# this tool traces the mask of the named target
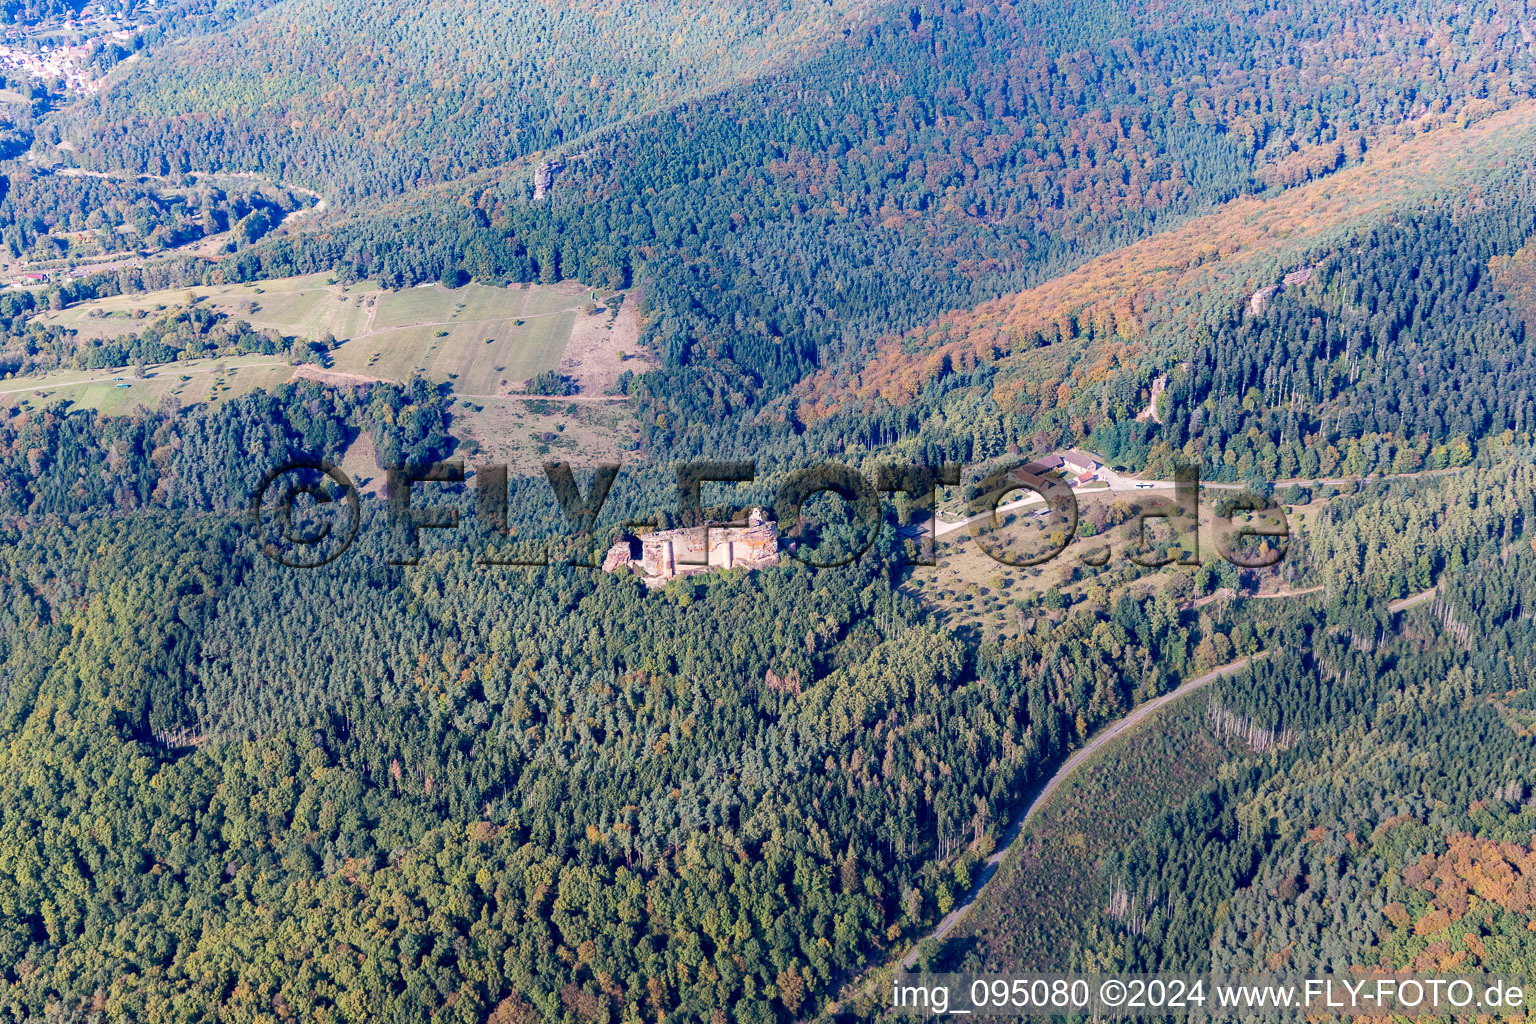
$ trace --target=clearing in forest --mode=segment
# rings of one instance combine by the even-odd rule
[[[402,381],[417,373],[452,385],[455,392],[482,408],[530,401],[519,395],[526,381],[542,371],[557,370],[575,379],[580,400],[604,399],[623,369],[645,370],[647,363],[639,351],[640,319],[634,297],[595,292],[575,282],[501,287],[477,284],[451,289],[436,284],[391,292],[369,282],[341,284],[324,274],[248,283],[171,289],[94,300],[38,316],[40,322],[63,325],[84,338],[115,338],[141,328],[168,311],[195,306],[207,307],[286,337],[336,340],[326,366],[289,367],[283,357],[235,355],[150,366],[143,380],[126,370],[59,371],[0,382],[0,405],[39,404],[66,397],[76,405],[116,414],[174,397],[184,403],[219,401],[299,376],[342,386],[371,380]],[[467,432],[474,435],[478,409],[465,408]]]

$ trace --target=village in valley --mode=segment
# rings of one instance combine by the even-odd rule
[[[76,17],[33,25],[8,27],[0,40],[0,70],[13,82],[26,80],[80,95],[93,95],[104,87],[110,62],[104,67],[98,57],[113,48],[124,51],[133,51],[144,24],[120,11],[117,4],[93,3],[85,6]],[[160,0],[151,0],[147,7],[156,8]]]

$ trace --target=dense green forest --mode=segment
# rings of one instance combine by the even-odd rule
[[[1532,966],[1527,866],[1533,822],[1529,650],[1536,561],[1529,528],[1536,519],[1529,454],[1517,454],[1501,466],[1417,484],[1380,484],[1329,507],[1328,523],[1310,534],[1307,564],[1321,574],[1326,596],[1275,612],[1277,643],[1241,677],[1217,683],[1148,727],[1088,780],[1079,804],[1026,843],[1039,852],[987,897],[976,921],[931,958],[934,963],[990,970],[1074,967],[1118,971],[1351,973],[1358,966],[1523,973]],[[1411,563],[1416,551],[1445,568],[1436,600],[1393,616],[1349,571],[1351,561]],[[1054,849],[1095,805],[1107,818],[1073,852]],[[1064,898],[1034,887],[1063,853]],[[1441,527],[1378,528],[1406,514]]]
[[[1460,218],[1440,209],[1405,218],[1320,255],[1307,283],[1271,300],[1259,316],[1238,310],[1198,340],[1191,367],[1172,376],[1166,426],[1157,434],[1164,451],[1192,454],[1214,472],[1277,479],[1415,471],[1465,464],[1476,441],[1489,436],[1531,436],[1536,427],[1530,378],[1536,370],[1536,338],[1528,332],[1524,310],[1491,269],[1497,256],[1512,257],[1536,234],[1536,212],[1525,195],[1503,195],[1491,207]]]
[[[419,101],[422,53],[449,53],[457,37],[498,22],[473,10],[449,23],[435,7],[386,24],[422,27],[388,48],[401,69],[349,79],[377,101],[351,104],[348,88],[301,93],[293,83],[268,100],[229,65],[257,53],[295,65],[286,82],[345,75],[345,62],[316,57],[372,14],[352,7],[295,6],[291,0],[220,40],[221,53],[167,51],[118,89],[72,112],[64,124],[86,164],[136,173],[209,169],[257,170],[320,189],[358,212],[337,229],[297,236],[236,263],[242,276],[324,269],[406,285],[462,270],[478,280],[575,278],[617,286],[639,273],[652,282],[654,341],[672,368],[650,401],[665,419],[658,442],[700,445],[702,424],[729,415],[737,423],[822,363],[860,357],[875,338],[1024,285],[1242,193],[1295,184],[1348,163],[1396,125],[1478,116],[1529,94],[1523,38],[1513,24],[1469,7],[1435,21],[1436,56],[1424,49],[1422,25],[1385,2],[1311,7],[1302,15],[1254,6],[1180,6],[1158,21],[1115,5],[1093,5],[1064,17],[1034,6],[934,4],[875,9],[801,54],[783,16],[733,27],[715,92],[605,127],[564,121],[603,107],[586,93],[596,81],[617,95],[636,65],[593,44],[607,8],[571,13],[544,28],[537,47],[565,54],[560,75],[540,74],[535,93],[507,91],[528,115],[460,101],[492,67],[455,68],[456,89]],[[554,142],[525,132],[562,133],[567,140],[541,198],[531,163],[491,170]],[[1320,62],[1353,62],[1367,86],[1335,88],[1290,57],[1301,52]],[[362,199],[458,178],[370,216]],[[289,23],[313,43],[246,47]],[[427,157],[401,131],[461,143]],[[678,44],[700,45],[722,26],[704,18]],[[363,143],[354,118],[390,118]],[[773,58],[798,55],[790,70],[772,71]],[[381,147],[410,170],[384,166]]]
[[[1527,165],[1498,170],[1472,195],[1413,205],[1341,232],[1270,271],[1274,282],[1300,274],[1304,283],[1262,289],[1263,303],[1231,285],[1162,297],[1163,309],[1149,309],[1146,327],[1126,337],[1085,317],[1016,342],[1011,355],[944,366],[903,401],[869,398],[801,426],[754,421],[763,450],[838,451],[840,446],[917,453],[928,460],[980,461],[1082,443],[1116,463],[1167,480],[1179,464],[1198,466],[1205,479],[1270,483],[1437,471],[1469,464],[1482,447],[1531,437],[1535,421],[1524,381],[1531,371],[1533,221]],[[1145,416],[1153,380],[1165,382],[1157,420]]]
[[[138,247],[159,251],[235,229],[240,241],[248,244],[260,238],[288,214],[310,204],[303,196],[278,188],[245,187],[228,189],[189,177],[172,187],[145,182],[120,182],[105,178],[20,172],[7,176],[0,202],[0,239],[14,258],[35,249],[39,259],[60,258],[79,249],[108,253]],[[74,237],[89,232],[95,238]]]
[[[10,23],[33,23],[47,18],[60,17],[71,17],[77,14],[84,4],[84,0],[8,0],[0,6],[0,14]]]
[[[846,25],[858,23],[865,2],[704,5],[700,4],[403,3],[387,0],[342,4],[288,0],[215,36],[196,36],[167,49],[123,86],[85,106],[77,124],[96,135],[95,159],[112,169],[169,173],[219,166],[328,186],[335,197],[399,194],[548,150],[639,113],[770,70],[804,50],[820,49]]]
[[[201,411],[118,420],[85,414],[18,415],[4,426],[14,461],[5,492],[34,526],[12,530],[3,580],[13,599],[0,650],[7,662],[5,832],[21,845],[0,871],[9,1011],[19,1019],[63,998],[134,1019],[245,1015],[258,1006],[357,1020],[445,1009],[474,1020],[488,1013],[705,1019],[718,1012],[766,1020],[814,1007],[832,983],[945,911],[1033,776],[1102,723],[1223,657],[1264,647],[1265,628],[1191,620],[1167,597],[1061,612],[1008,650],[977,649],[931,626],[883,557],[830,573],[794,568],[679,582],[658,593],[588,569],[489,570],[450,548],[411,568],[389,567],[376,522],[349,559],[309,574],[267,562],[230,516],[266,465],[250,451],[339,453],[361,420],[397,458],[418,462],[440,455],[444,422],[424,381],[406,393],[299,386]]]
[[[1118,755],[1011,857],[955,942],[922,948],[929,966],[1245,970],[1261,964],[1531,967],[1528,889],[1497,882],[1531,866],[1531,664],[1536,207],[1522,134],[1480,151],[1473,174],[1287,239],[1266,220],[1288,195],[1325,190],[1379,153],[1400,182],[1411,145],[1518,123],[1536,95],[1526,14],[1498,1],[1410,6],[1391,0],[1049,6],[952,0],[772,4],[190,0],[132,12],[150,24],[139,53],[99,95],[22,92],[1,145],[0,258],[64,271],[46,286],[0,288],[1,372],[92,370],[252,352],[325,363],[328,350],[179,299],[128,324],[60,326],[37,315],[116,294],[317,272],[387,286],[578,282],[635,296],[646,370],[625,369],[605,396],[581,392],[572,362],[530,376],[535,413],[609,399],[638,425],[604,515],[577,537],[546,476],[512,474],[498,524],[449,379],[297,381],[223,402],[104,415],[60,401],[0,409],[0,1017],[20,1021],[791,1021],[816,1019],[955,908],[1032,792],[1075,748],[1138,705],[1241,657],[1264,655]],[[892,520],[853,565],[707,573],[654,588],[580,564],[622,530],[680,520],[675,465],[689,457],[754,459],[758,479],[704,499],[768,505],[786,473],[827,457],[865,473],[894,460],[987,467],[1078,444],[1156,477],[1186,463],[1296,506],[1299,524],[1281,568],[1245,574],[1208,552],[1202,567],[1069,566],[1060,585],[1002,595],[1011,629],[994,633],[934,605]],[[469,482],[418,484],[412,508],[458,510],[459,526],[411,538],[382,494],[363,497],[357,545],[315,570],[278,565],[246,510],[265,475],[292,458],[385,467],[468,457]],[[924,362],[953,322],[1149,240],[1156,271],[1103,279],[1113,295],[997,325],[994,348]],[[1159,240],[1225,211],[1253,228],[1244,260],[1216,245],[1182,264]],[[914,369],[899,388],[822,401],[878,362]],[[851,543],[832,517],[781,525],[793,546]],[[1110,504],[1083,517],[1082,537],[1104,535],[1131,514]],[[29,23],[65,9],[11,4],[0,12]],[[486,564],[537,550],[556,552],[545,567]],[[1439,585],[1436,598],[1396,615],[1387,603]],[[1369,200],[1354,178],[1336,205]],[[856,997],[838,1011],[879,1016]]]
[[[6,481],[27,530],[10,530],[3,581],[9,854],[0,873],[10,1014],[20,1019],[60,1002],[135,1020],[260,1015],[777,1019],[819,1006],[825,992],[895,943],[919,935],[963,890],[1032,782],[1098,727],[1135,704],[1244,653],[1276,651],[1244,686],[1221,692],[1232,713],[1305,738],[1252,778],[1279,779],[1343,725],[1445,664],[1486,679],[1487,693],[1517,689],[1521,598],[1530,560],[1523,531],[1535,512],[1528,454],[1509,450],[1501,462],[1417,484],[1382,483],[1336,503],[1302,537],[1303,562],[1334,594],[1323,614],[1301,607],[1263,615],[1193,614],[1167,593],[1044,610],[1023,635],[995,647],[946,634],[881,556],[830,573],[787,567],[683,581],[648,593],[634,583],[584,569],[487,570],[470,551],[444,547],[414,567],[390,567],[371,518],[360,549],[339,563],[304,573],[265,561],[230,514],[265,466],[247,453],[336,455],[370,422],[379,446],[422,462],[441,455],[448,426],[438,395],[420,381],[407,392],[298,386],[200,411],[121,421],[82,413],[16,416],[5,426],[14,473]],[[1389,622],[1353,577],[1342,544],[1388,595],[1414,583],[1423,551],[1452,584],[1431,612],[1456,638],[1483,627],[1493,645],[1449,644],[1431,634],[1382,646]],[[1209,883],[1163,882],[1127,861],[1140,906],[1157,907],[1170,888],[1193,901],[1227,890],[1232,872],[1218,857]],[[1155,914],[1136,939],[1173,963],[1210,919],[1192,911],[1165,929]],[[1204,824],[1193,851],[1236,860],[1265,856],[1280,837],[1232,835]],[[1184,870],[1156,842],[1125,854],[1153,858],[1160,872]],[[1519,721],[1519,698],[1493,721]],[[1455,755],[1461,734],[1446,732],[1444,757]],[[1409,529],[1383,513],[1411,509]]]

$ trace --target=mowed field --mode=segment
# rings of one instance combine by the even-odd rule
[[[41,322],[60,324],[77,331],[84,337],[114,337],[133,331],[141,322],[134,314],[141,312],[152,318],[159,311],[201,303],[245,320],[259,329],[275,329],[286,335],[317,338],[328,331],[340,339],[360,333],[366,318],[349,298],[373,293],[378,290],[366,283],[349,287],[329,284],[325,274],[246,284],[183,288],[117,296],[75,304],[62,311],[42,314]]]
[[[612,378],[618,364],[635,357],[639,322],[630,308],[615,318],[606,307],[589,314],[593,292],[575,283],[504,288],[472,284],[454,290],[435,285],[390,292],[368,282],[339,285],[323,274],[253,283],[175,289],[96,300],[41,315],[40,321],[66,326],[83,337],[111,338],[130,332],[167,310],[194,305],[211,308],[284,336],[318,339],[328,334],[341,343],[331,351],[331,371],[385,381],[403,381],[415,374],[449,382],[462,397],[488,399],[516,393],[524,381],[541,371],[560,369],[573,334],[601,339],[599,345],[584,344],[579,368],[568,366],[585,396],[602,394],[598,385]],[[183,402],[218,401],[286,381],[295,370],[278,357],[236,356],[151,366],[145,380],[123,370],[64,371],[0,382],[0,405],[39,404],[61,398],[108,413],[121,413],[174,396]]]
[[[151,369],[147,378],[134,378],[130,372],[102,370],[60,372],[32,377],[0,381],[0,407],[32,406],[39,407],[61,399],[69,401],[73,407],[88,408],[110,415],[128,414],[141,405],[154,409],[169,397],[185,405],[201,402],[215,404],[260,388],[272,388],[291,378],[294,368],[270,356],[239,356],[185,361]]]
[[[345,320],[346,332],[327,327],[336,337],[350,339],[333,353],[334,370],[403,381],[414,373],[452,381],[456,392],[468,396],[488,396],[500,393],[543,370],[558,368],[574,324],[592,295],[578,286],[549,286],[507,289],[473,285],[451,290],[438,285],[391,292],[357,286],[339,289],[336,314]]]

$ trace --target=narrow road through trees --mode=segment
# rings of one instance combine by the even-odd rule
[[[1242,658],[1189,681],[1170,692],[1140,705],[1114,724],[1096,734],[1088,743],[1070,757],[1042,787],[1003,836],[997,850],[990,857],[965,899],[940,921],[934,930],[917,943],[901,962],[902,969],[909,970],[916,964],[922,942],[944,939],[964,918],[995,873],[1025,825],[1041,810],[1057,788],[1104,745],[1127,730],[1133,728],[1167,704],[1196,691],[1216,680],[1246,668],[1256,658],[1263,658],[1264,651],[1252,657]]]

